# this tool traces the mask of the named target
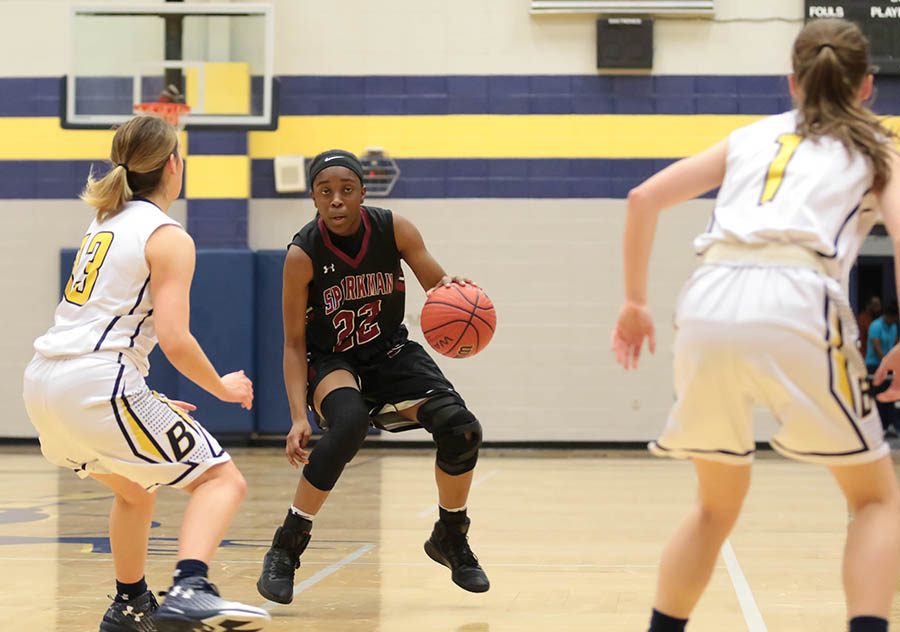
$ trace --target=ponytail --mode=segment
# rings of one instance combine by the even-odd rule
[[[177,152],[177,135],[175,129],[163,119],[151,116],[139,116],[130,120],[117,129],[113,141],[110,159],[113,166],[101,179],[95,179],[92,169],[80,198],[96,210],[96,218],[99,223],[120,212],[128,202],[135,198],[152,194],[160,184],[164,170],[170,155]]]
[[[870,74],[868,41],[856,25],[845,20],[817,20],[807,24],[795,40],[793,52],[793,66],[799,93],[798,110],[800,114],[798,132],[802,137],[815,138],[829,136],[837,139],[849,150],[859,152],[868,159],[874,171],[873,190],[880,191],[891,176],[890,141],[894,136],[873,112],[859,102],[859,92],[866,77]]]

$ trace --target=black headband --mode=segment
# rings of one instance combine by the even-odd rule
[[[310,163],[308,169],[308,180],[311,187],[314,183],[315,179],[320,172],[327,168],[335,166],[342,166],[347,168],[356,174],[359,179],[361,184],[364,183],[363,168],[361,163],[355,155],[348,151],[337,149],[332,149],[321,153],[314,157]]]

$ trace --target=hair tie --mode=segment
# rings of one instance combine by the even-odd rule
[[[126,175],[129,171],[127,165],[123,163],[117,163],[118,168],[119,167],[121,167],[126,171]]]
[[[835,48],[832,44],[828,43],[827,43],[820,45],[817,49],[816,54],[818,55],[823,49],[828,48],[832,49],[834,52]]]

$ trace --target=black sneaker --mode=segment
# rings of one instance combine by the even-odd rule
[[[155,617],[158,630],[168,632],[207,632],[222,631],[257,632],[264,629],[271,620],[269,613],[262,609],[235,602],[226,601],[220,597],[217,588],[204,577],[195,576],[179,580],[165,595],[165,599],[157,611]]]
[[[424,549],[428,556],[433,560],[451,569],[453,582],[467,591],[479,593],[488,591],[490,584],[486,575],[468,544],[467,533],[470,522],[467,517],[464,523],[457,525],[449,525],[440,520],[436,522],[430,538],[425,542]]]
[[[309,533],[298,533],[279,527],[276,531],[271,547],[265,555],[261,574],[257,584],[258,592],[267,599],[282,604],[288,604],[292,602],[293,598],[295,570],[300,567],[300,555],[305,549],[311,537]]]
[[[119,602],[113,601],[104,615],[99,628],[100,632],[156,632],[157,628],[152,615],[160,607],[153,593],[149,590],[131,600]]]

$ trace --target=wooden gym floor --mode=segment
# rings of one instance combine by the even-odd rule
[[[421,549],[436,516],[431,453],[365,449],[349,467],[316,522],[313,539],[297,578],[295,602],[287,607],[266,602],[254,589],[261,559],[290,502],[297,476],[277,448],[230,450],[250,483],[250,494],[210,570],[225,597],[268,608],[274,617],[270,630],[322,632],[410,632],[645,631],[655,583],[655,567],[663,544],[694,495],[691,465],[646,457],[641,453],[530,451],[485,452],[479,464],[470,505],[470,540],[493,584],[488,594],[468,594],[451,583],[448,571],[429,560]],[[843,501],[824,469],[771,457],[758,458],[745,512],[723,552],[709,588],[692,619],[691,632],[795,632],[845,630],[839,563],[847,518]],[[21,631],[96,632],[114,585],[105,527],[110,497],[100,486],[48,465],[34,446],[1,448],[0,458],[0,616]],[[184,495],[164,489],[159,496],[148,566],[148,582],[157,591],[168,587]],[[893,625],[900,624],[900,610],[894,611]]]

